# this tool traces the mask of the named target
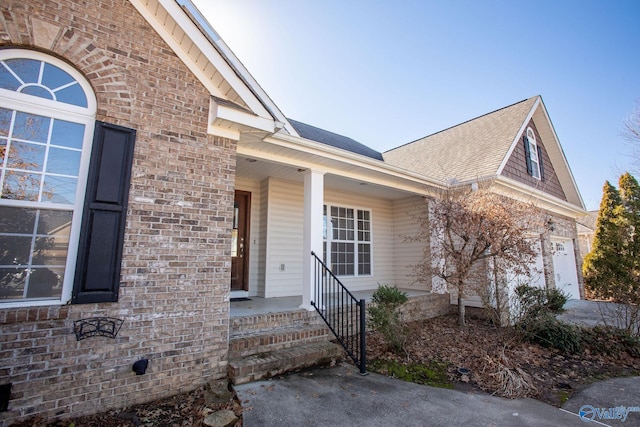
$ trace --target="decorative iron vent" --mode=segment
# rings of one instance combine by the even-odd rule
[[[101,336],[115,339],[124,321],[120,319],[108,317],[95,317],[93,318],[87,318],[74,321],[74,330],[77,341],[94,336]]]

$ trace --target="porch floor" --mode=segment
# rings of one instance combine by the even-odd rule
[[[300,306],[302,303],[302,296],[281,297],[273,298],[265,298],[253,296],[248,301],[230,301],[230,317],[241,317],[259,314],[277,313],[300,310]],[[357,299],[365,299],[368,303],[376,289],[357,291],[352,292]],[[429,292],[420,290],[408,289],[399,289],[404,292],[407,293],[408,297],[415,297],[429,294]]]

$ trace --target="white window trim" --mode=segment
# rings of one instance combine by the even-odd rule
[[[537,143],[534,132],[531,127],[528,127],[526,132],[529,145],[529,153],[532,170],[532,177],[541,181],[540,161],[538,157]]]
[[[331,219],[331,207],[353,209],[354,213],[354,240],[352,241],[354,244],[354,275],[342,275],[336,274],[337,277],[342,278],[374,277],[374,239],[373,210],[370,208],[358,207],[336,203],[325,203],[327,211],[327,238],[323,240],[327,257],[326,264],[330,269],[332,265],[331,254],[331,243],[335,241],[332,239],[333,231]],[[358,243],[370,244],[370,274],[358,274]],[[357,215],[358,211],[364,211],[369,212],[370,230],[369,228],[370,237],[370,241],[361,241],[357,239],[358,232],[357,223],[358,220]],[[347,242],[342,240],[337,240],[335,242]]]
[[[59,59],[40,52],[23,49],[0,50],[0,60],[19,58],[32,59],[49,63],[70,74],[78,83],[84,91],[87,98],[87,107],[81,107],[0,88],[0,106],[12,110],[23,111],[48,117],[84,124],[85,128],[78,177],[77,196],[72,209],[73,217],[69,238],[69,242],[62,293],[60,299],[50,299],[44,300],[34,299],[15,302],[0,302],[0,309],[26,307],[64,305],[71,301],[78,249],[81,224],[91,151],[97,107],[96,97],[92,88],[83,75],[67,63]],[[69,206],[48,202],[33,202],[1,199],[2,206],[15,206],[31,208],[69,210]]]

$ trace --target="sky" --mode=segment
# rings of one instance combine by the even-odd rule
[[[588,210],[598,209],[606,179],[616,185],[620,175],[632,167],[632,148],[623,135],[624,121],[640,110],[640,0],[448,0],[444,1],[410,0],[192,0],[197,7],[286,117],[350,137],[382,152],[487,113],[537,95],[541,95]]]

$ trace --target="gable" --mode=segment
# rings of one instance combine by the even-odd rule
[[[210,26],[190,0],[130,0],[131,3],[211,94],[208,133],[237,140],[243,131],[259,131],[266,135],[284,127],[291,132],[284,116],[219,36]]]
[[[544,173],[542,179],[534,178],[527,170],[527,163],[525,149],[522,136],[517,142],[501,173],[504,176],[535,188],[539,190],[554,196],[567,202],[567,198],[553,166],[544,142],[538,131],[533,119],[531,119],[524,128],[531,127],[535,135],[537,144],[542,155],[541,162],[543,166]]]
[[[500,165],[532,108],[537,98],[534,97],[500,109],[402,146],[384,153],[384,158],[387,163],[410,170],[441,181],[458,183],[487,178],[495,177]]]

